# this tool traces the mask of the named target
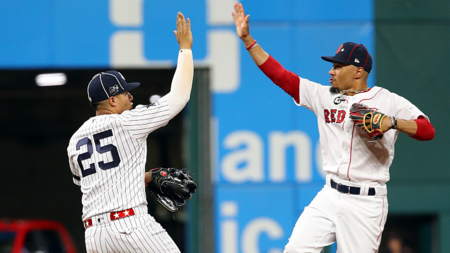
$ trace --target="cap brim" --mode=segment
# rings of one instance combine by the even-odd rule
[[[339,59],[334,56],[322,56],[321,58],[326,61],[334,63],[332,62],[335,62],[345,64],[349,64],[349,65],[351,64],[341,59]]]
[[[131,83],[127,83],[127,85],[125,89],[123,90],[125,91],[129,91],[138,87],[139,85],[140,87],[140,82],[133,82]]]

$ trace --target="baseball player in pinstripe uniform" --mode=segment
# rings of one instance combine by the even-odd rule
[[[386,220],[388,208],[386,183],[389,179],[389,168],[394,158],[394,145],[400,131],[414,138],[420,140],[430,140],[434,138],[434,129],[427,116],[408,100],[381,87],[368,88],[367,79],[372,68],[372,58],[364,45],[351,42],[343,43],[337,50],[334,56],[325,56],[321,58],[333,64],[329,73],[331,87],[310,81],[287,70],[271,56],[262,49],[249,33],[249,15],[245,15],[242,4],[235,3],[233,16],[235,21],[237,33],[257,66],[277,85],[292,97],[296,105],[305,107],[316,113],[319,130],[323,169],[326,173],[326,184],[300,216],[285,248],[284,253],[319,253],[325,247],[337,241],[337,253],[369,253],[378,252],[381,236]]]
[[[173,78],[170,92],[151,105],[139,105],[133,109],[133,97],[129,92],[141,83],[127,83],[119,72],[112,70],[96,74],[90,82],[87,89],[89,102],[96,108],[96,116],[89,119],[74,133],[68,147],[69,165],[73,175],[73,182],[81,188],[83,209],[82,219],[85,227],[85,240],[87,252],[180,252],[177,246],[158,222],[148,214],[145,186],[152,181],[151,172],[144,172],[147,154],[146,138],[153,131],[165,125],[184,108],[190,98],[193,76],[192,36],[189,19],[186,19],[180,11],[177,16],[177,28],[174,32],[180,47],[177,68]]]

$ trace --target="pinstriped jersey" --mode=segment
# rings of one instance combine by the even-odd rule
[[[81,187],[83,210],[82,220],[104,213],[123,210],[141,205],[147,205],[145,187],[145,168],[147,153],[147,136],[155,130],[166,125],[170,118],[169,106],[166,98],[164,97],[150,105],[139,105],[134,109],[125,111],[120,114],[110,114],[95,116],[86,121],[75,133],[71,138],[68,148],[69,163],[73,176],[73,182]]]

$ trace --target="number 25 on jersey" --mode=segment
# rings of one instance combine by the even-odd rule
[[[113,136],[112,130],[110,129],[93,135],[96,150],[100,155],[107,152],[111,152],[112,160],[111,162],[105,163],[101,161],[97,163],[98,167],[104,170],[107,170],[118,166],[121,162],[120,158],[118,154],[117,147],[112,144],[110,144],[103,146],[100,145],[100,140],[108,137]],[[84,177],[96,173],[96,168],[95,163],[90,164],[86,170],[83,166],[82,161],[87,160],[85,159],[90,159],[93,153],[92,141],[88,137],[84,137],[86,138],[81,139],[77,142],[76,149],[79,150],[82,146],[87,145],[87,152],[83,153],[79,155],[77,160],[79,165],[81,169],[82,175]]]

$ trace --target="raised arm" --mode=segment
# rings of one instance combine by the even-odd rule
[[[164,97],[167,99],[169,106],[170,119],[177,115],[185,106],[189,100],[192,87],[194,68],[192,51],[193,39],[191,29],[190,18],[185,19],[184,15],[180,12],[178,12],[177,19],[177,30],[174,32],[180,48],[176,70],[172,82],[170,92]]]
[[[251,37],[249,30],[249,19],[250,15],[246,15],[242,4],[236,2],[234,5],[235,12],[231,12],[236,26],[236,30],[238,35],[244,43],[244,45],[255,63],[261,70],[268,77],[278,86],[281,88],[298,102],[299,102],[299,92],[300,78],[294,73],[287,70],[277,61],[262,49],[262,47]]]
[[[236,2],[234,5],[235,12],[231,12],[234,19],[237,33],[239,37],[244,43],[244,45],[248,50],[252,58],[257,66],[261,66],[269,58],[269,54],[264,51],[261,46],[259,46],[250,34],[249,29],[249,19],[250,15],[246,15],[242,4]]]

